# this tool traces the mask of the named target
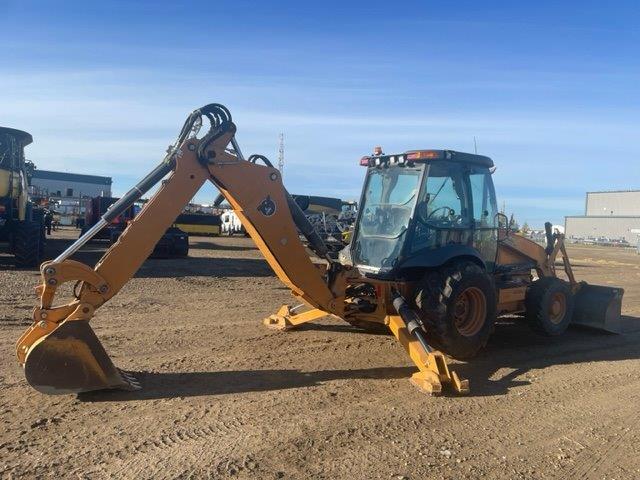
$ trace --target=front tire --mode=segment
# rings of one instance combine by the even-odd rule
[[[565,332],[572,320],[575,303],[571,289],[568,283],[555,277],[543,277],[531,284],[527,291],[525,299],[525,317],[531,328],[536,332],[546,336],[558,336]]]
[[[420,282],[416,291],[415,302],[425,324],[427,340],[437,348],[455,358],[464,359],[473,357],[486,343],[493,330],[496,317],[496,293],[492,277],[478,265],[470,261],[462,260],[433,271],[428,271]]]

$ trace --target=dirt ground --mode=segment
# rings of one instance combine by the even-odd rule
[[[144,388],[139,392],[50,397],[29,389],[15,361],[14,342],[29,323],[38,272],[12,270],[6,256],[0,259],[0,477],[116,478],[403,479],[548,478],[571,479],[640,479],[640,331],[618,336],[571,328],[562,338],[549,339],[536,336],[520,323],[500,323],[487,348],[473,362],[453,364],[459,375],[470,379],[472,391],[468,396],[427,397],[408,382],[413,366],[393,337],[362,333],[330,317],[286,334],[266,329],[260,322],[283,303],[293,301],[248,238],[194,238],[190,258],[182,260],[149,260],[121,293],[99,311],[92,325],[118,367],[134,371]],[[624,313],[629,324],[640,320],[640,257],[635,252],[593,247],[570,247],[577,276],[593,283],[625,287]],[[49,257],[62,250],[76,231],[59,231],[48,244]],[[103,247],[95,245],[79,255],[83,261],[96,261]]]

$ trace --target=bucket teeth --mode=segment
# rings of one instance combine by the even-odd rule
[[[125,382],[129,385],[128,389],[123,387],[123,389],[134,391],[141,389],[141,385],[137,379],[132,373],[118,368],[118,371]]]

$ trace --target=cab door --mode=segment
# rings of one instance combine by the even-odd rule
[[[497,205],[494,187],[492,180],[492,176],[488,169],[484,167],[471,166],[468,170],[468,182],[471,193],[471,197],[473,224],[473,245],[479,252],[487,267],[487,270],[491,272],[494,270],[497,253],[498,233],[497,216]]]

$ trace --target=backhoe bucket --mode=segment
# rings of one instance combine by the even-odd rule
[[[624,294],[624,289],[620,288],[592,285],[583,283],[575,296],[575,307],[573,319],[573,323],[591,328],[602,330],[613,333],[623,333],[623,328],[621,314],[621,310],[622,298]]]
[[[26,379],[33,388],[45,394],[61,394],[76,393],[107,389],[136,390],[140,388],[134,378],[116,368],[86,320],[67,320],[48,335],[37,341],[30,349],[27,355],[24,366]]]

